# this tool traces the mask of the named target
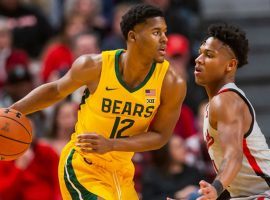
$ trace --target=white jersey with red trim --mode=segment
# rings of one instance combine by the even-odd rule
[[[255,114],[254,109],[242,90],[237,87],[234,83],[229,83],[222,87],[218,94],[224,92],[231,91],[235,92],[245,101],[249,108],[250,112],[252,116],[252,122],[249,131],[245,135],[243,139],[243,151],[244,155],[243,157],[242,166],[239,172],[234,180],[227,189],[230,193],[232,198],[243,198],[248,199],[252,196],[255,197],[251,199],[254,199],[260,197],[260,194],[264,194],[265,197],[269,197],[270,185],[270,150],[266,142],[266,140],[259,127],[257,123]],[[209,103],[206,107],[206,110],[204,118],[204,138],[207,144],[209,154],[213,162],[213,164],[216,170],[219,169],[223,156],[223,152],[221,148],[220,140],[218,136],[219,132],[210,126],[208,114],[209,112]]]

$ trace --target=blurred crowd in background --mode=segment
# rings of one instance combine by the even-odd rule
[[[141,1],[123,0],[0,0],[0,107],[8,107],[14,102],[19,100],[40,84],[50,82],[60,78],[67,72],[75,59],[84,54],[94,54],[106,50],[126,48],[120,28],[121,17],[133,4],[142,2],[152,4],[161,8],[165,13],[168,29],[168,35],[167,58],[176,72],[186,79],[188,87],[187,96],[172,137],[168,144],[161,149],[156,151],[141,153],[136,153],[133,159],[136,167],[135,182],[136,189],[141,199],[152,200],[165,199],[169,197],[183,198],[198,189],[198,182],[202,179],[209,181],[213,180],[214,172],[202,136],[203,113],[206,105],[204,90],[195,84],[193,75],[194,59],[201,40],[200,21],[200,8],[197,0],[145,0]],[[34,140],[30,149],[16,161],[0,163],[0,200],[60,200],[57,172],[58,159],[62,149],[69,140],[74,128],[77,118],[77,110],[79,106],[84,88],[81,88],[64,100],[49,108],[30,115],[34,129]]]

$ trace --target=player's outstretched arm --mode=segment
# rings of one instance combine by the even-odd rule
[[[60,79],[50,83],[44,84],[36,88],[27,95],[22,99],[15,103],[10,107],[23,113],[24,114],[29,114],[47,107],[63,99],[74,91],[80,87],[84,85],[90,85],[99,78],[100,73],[100,69],[101,55],[88,55],[86,56],[82,56],[77,59],[73,64],[70,70]]]
[[[210,101],[209,112],[209,118],[211,126],[215,128],[218,132],[221,146],[223,153],[223,158],[218,170],[217,175],[213,184],[210,184],[205,181],[200,181],[200,191],[203,195],[198,200],[211,199],[215,199],[219,196],[221,192],[229,186],[234,179],[241,168],[242,164],[243,154],[243,150],[242,145],[244,134],[244,121],[246,120],[244,117],[244,107],[246,106],[243,101],[239,101],[239,97],[236,93],[232,92],[227,92],[219,95],[215,97]]]
[[[132,137],[117,139],[107,139],[100,135],[91,133],[92,134],[82,134],[78,136],[78,140],[76,145],[82,149],[85,153],[105,153],[111,151],[120,151],[135,152],[139,152],[157,149],[161,147],[167,143],[172,133],[176,123],[179,117],[180,113],[181,106],[186,94],[186,84],[184,80],[176,76],[172,71],[168,71],[163,82],[162,90],[161,95],[161,103],[159,108],[155,117],[154,123],[152,125],[152,129],[146,133],[142,133]],[[88,143],[84,145],[83,141],[88,141]]]

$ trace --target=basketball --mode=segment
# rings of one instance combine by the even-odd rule
[[[5,108],[0,108],[0,160],[4,160],[6,161],[10,160],[14,160],[21,156],[29,147],[32,141],[32,129],[31,124],[28,118],[21,113],[13,109]]]

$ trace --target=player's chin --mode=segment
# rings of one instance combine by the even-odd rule
[[[155,62],[160,63],[164,62],[165,58],[165,56],[158,56],[155,58]]]
[[[195,81],[197,85],[204,86],[205,85],[203,80],[202,79],[195,76]]]

